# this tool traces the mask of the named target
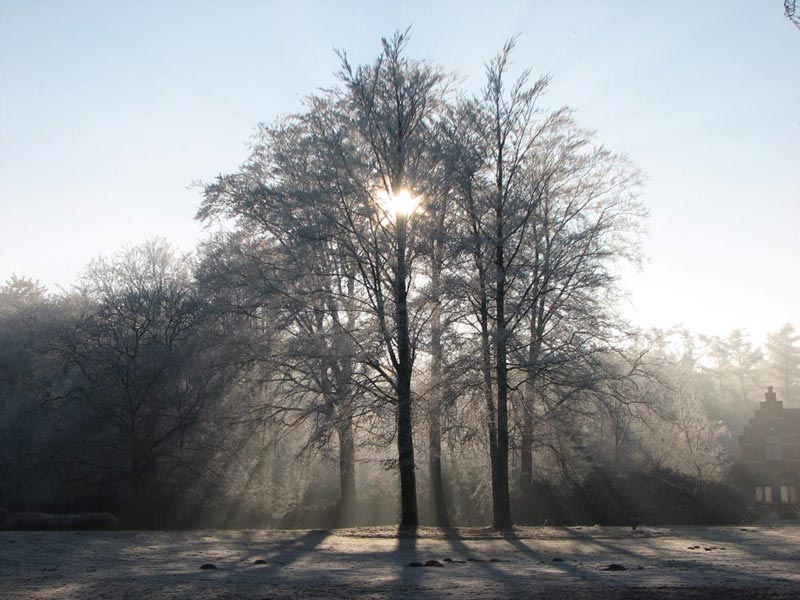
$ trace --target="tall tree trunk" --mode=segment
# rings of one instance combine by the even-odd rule
[[[527,362],[528,367],[520,420],[521,435],[520,454],[520,493],[526,505],[532,501],[533,473],[533,446],[534,410],[538,375],[536,367],[539,360],[542,342],[542,330],[540,325],[543,321],[544,303],[542,300],[535,302],[530,312],[529,342]]]
[[[339,446],[340,494],[339,515],[339,522],[341,526],[351,526],[356,524],[356,510],[357,502],[355,472],[355,447],[352,420],[352,416],[342,418],[337,427]]]
[[[444,397],[443,382],[442,316],[441,311],[441,239],[437,238],[434,242],[431,270],[431,284],[433,308],[433,313],[431,319],[431,356],[430,377],[431,393],[430,397],[428,439],[430,492],[436,525],[447,525],[447,510],[444,496],[441,455],[441,417]]]
[[[507,324],[505,314],[505,295],[506,289],[502,197],[500,193],[495,213],[496,223],[495,256],[496,279],[495,294],[496,328],[496,383],[497,405],[497,456],[496,479],[493,483],[493,488],[497,488],[495,504],[493,508],[493,524],[496,529],[507,529],[511,527],[508,464],[508,447],[509,443],[508,420]],[[502,173],[497,179],[502,182]]]
[[[520,478],[519,482],[521,498],[526,505],[532,501],[533,465],[532,454],[533,456],[533,428],[534,424],[533,413],[533,402],[534,386],[531,382],[527,382],[525,388],[525,398],[522,404],[520,420],[521,437],[520,444]]]
[[[356,462],[353,417],[352,379],[354,371],[355,350],[351,334],[355,329],[356,312],[354,307],[355,297],[355,278],[351,276],[347,279],[346,295],[344,305],[346,316],[345,327],[336,340],[342,368],[338,370],[336,383],[337,397],[337,432],[339,444],[340,493],[340,525],[344,526],[355,525],[357,515]]]
[[[432,406],[429,416],[429,429],[428,433],[429,451],[429,471],[431,502],[433,507],[435,524],[441,526],[447,525],[446,505],[443,490],[443,481],[441,455],[441,413],[440,406]]]
[[[499,487],[497,483],[499,476],[497,422],[493,388],[492,373],[491,336],[489,326],[489,314],[487,280],[485,271],[479,267],[480,304],[479,317],[481,332],[481,370],[483,378],[483,389],[486,412],[488,439],[489,444],[492,492],[492,502],[493,508],[499,505]],[[478,261],[480,256],[478,251]]]
[[[396,375],[397,411],[397,438],[401,494],[401,527],[416,527],[418,522],[415,465],[413,439],[411,395],[412,360],[411,355],[407,300],[406,246],[407,220],[406,215],[396,215],[397,249],[396,253],[397,269],[395,296],[395,320],[397,331],[397,362]]]

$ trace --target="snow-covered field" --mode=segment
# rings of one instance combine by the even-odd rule
[[[568,528],[520,528],[505,536],[486,529],[445,530],[420,528],[415,536],[398,537],[395,529],[377,528],[325,531],[306,531],[78,532],[0,532],[0,597],[17,599],[54,598],[189,598],[411,598],[428,597],[467,598],[731,598],[800,598],[800,527],[648,528],[633,532],[630,528],[572,527]],[[408,563],[437,560],[444,566],[412,567]],[[624,566],[625,570],[606,570],[611,563]],[[199,568],[209,562],[217,569]]]

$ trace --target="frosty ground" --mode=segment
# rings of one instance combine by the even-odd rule
[[[17,599],[84,598],[254,598],[479,598],[706,598],[795,598],[800,592],[800,527],[643,528],[570,527],[566,528],[518,528],[504,534],[487,529],[418,529],[415,535],[401,535],[393,528],[366,528],[343,530],[265,531],[261,530],[154,532],[0,532],[0,597]],[[438,560],[443,567],[411,567],[408,563]],[[605,570],[612,564],[622,565],[626,570]],[[200,570],[208,562],[217,569]]]

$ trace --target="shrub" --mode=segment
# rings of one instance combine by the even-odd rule
[[[57,524],[58,518],[56,514],[37,512],[20,512],[18,513],[12,513],[9,517],[7,528],[11,530],[52,530],[57,529]]]
[[[520,523],[539,524],[546,522],[551,524],[652,525],[702,524],[711,525],[739,523],[748,520],[749,501],[734,482],[709,482],[699,483],[691,477],[668,470],[621,470],[606,466],[597,466],[588,472],[583,480],[572,485],[563,484],[558,486],[541,481],[535,482],[532,497],[521,501],[515,511],[515,517]]]
[[[654,525],[701,524],[715,525],[741,522],[746,512],[746,504],[734,486],[723,482],[698,484],[694,479],[670,470],[621,472],[596,467],[575,491],[580,521],[611,525],[626,525],[638,522]]]
[[[107,530],[116,528],[117,520],[114,515],[107,513],[57,514],[37,512],[20,512],[9,515],[5,529],[14,530]]]
[[[60,529],[71,530],[111,530],[117,528],[118,524],[117,518],[113,514],[107,513],[99,512],[97,513],[84,513],[60,515],[59,519],[60,523]]]

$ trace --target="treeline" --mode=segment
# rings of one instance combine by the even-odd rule
[[[408,527],[420,523],[509,526],[513,521],[646,519],[628,476],[680,490],[691,508],[675,519],[711,519],[705,499],[728,473],[735,436],[767,379],[793,402],[799,378],[797,337],[790,325],[770,337],[765,360],[740,330],[723,339],[633,330],[616,315],[619,263],[638,260],[637,239],[646,213],[636,199],[641,176],[625,157],[606,150],[567,108],[547,109],[541,103],[549,79],[508,78],[512,42],[487,65],[485,88],[474,98],[458,92],[456,78],[405,55],[406,35],[396,34],[371,65],[354,66],[343,56],[338,86],[308,98],[305,111],[259,128],[250,156],[242,168],[207,185],[197,218],[216,230],[190,259],[159,239],[92,263],[74,291],[52,296],[31,280],[14,278],[0,290],[0,501],[9,511],[112,512],[135,526],[288,526],[396,522]],[[628,490],[600,511],[591,489]]]

